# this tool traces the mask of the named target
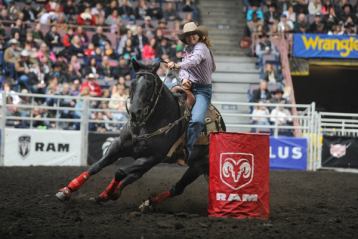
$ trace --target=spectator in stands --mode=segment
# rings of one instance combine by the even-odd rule
[[[139,53],[140,57],[137,58],[141,59],[141,52],[142,52],[144,45],[149,43],[148,37],[143,34],[143,28],[141,26],[137,26],[136,30],[136,34],[132,36],[132,41],[133,47],[137,47],[135,48],[139,49]]]
[[[89,90],[89,95],[93,97],[98,97],[102,96],[102,90],[100,86],[97,82],[96,77],[94,74],[90,74],[87,76],[87,80],[82,83],[80,91],[81,92],[86,88],[90,89]]]
[[[4,54],[5,70],[11,78],[15,79],[15,65],[20,54],[18,47],[18,43],[19,43],[16,39],[12,39],[8,42],[9,46],[5,51]]]
[[[148,34],[148,32],[152,32],[154,29],[155,28],[153,24],[152,23],[152,18],[149,16],[145,16],[144,20],[144,24],[143,22],[142,27],[145,33]]]
[[[91,41],[94,45],[95,47],[99,47],[103,49],[105,45],[105,42],[108,42],[109,40],[105,34],[103,32],[103,27],[99,26],[96,29],[96,33],[92,36],[92,40]]]
[[[265,102],[259,101],[257,107],[256,105],[252,113],[252,124],[260,126],[269,126],[270,124],[270,113],[267,107],[262,104]],[[252,129],[252,132],[260,132],[265,133],[270,132],[270,128],[263,128],[259,127]]]
[[[327,12],[324,16],[324,21],[327,22],[327,27],[328,29],[332,29],[333,26],[338,24],[339,23],[339,19],[336,14],[335,11],[335,10],[334,6],[330,5]]]
[[[282,97],[284,96],[284,92],[281,86],[277,87],[272,93],[272,96],[270,100],[270,103],[277,104],[283,103],[284,104],[288,104],[289,102],[286,98]]]
[[[120,15],[123,20],[135,20],[135,15],[134,10],[130,5],[128,1],[129,0],[123,0],[118,9]]]
[[[295,6],[294,5],[294,10],[296,14],[298,14],[302,13],[306,15],[308,14],[308,5],[306,1],[307,0],[298,0]]]
[[[28,51],[26,50],[22,50],[20,54],[20,58],[17,59],[15,65],[16,74],[18,78],[18,80],[21,86],[25,87],[29,92],[31,92],[35,93],[32,87],[32,83],[34,77],[33,74],[31,74],[30,70],[32,63],[30,60],[30,55]]]
[[[129,60],[133,58],[138,59],[139,52],[137,48],[133,46],[132,41],[131,39],[127,39],[126,43],[122,51],[122,56],[127,60]]]
[[[269,8],[267,12],[265,12],[264,16],[266,26],[267,25],[271,25],[273,24],[280,19],[280,15],[277,10],[277,6],[276,3],[273,3],[269,5]]]
[[[60,98],[59,101],[58,105],[61,107],[74,108],[76,103],[75,100],[66,98]],[[56,94],[59,95],[66,96],[70,96],[71,94],[71,89],[69,84],[67,83],[65,83],[62,85],[62,89]],[[60,116],[60,118],[65,119],[69,119],[73,118],[73,113],[75,112],[71,110],[63,110],[59,112]],[[69,127],[73,124],[69,124],[68,122],[61,122],[60,124],[62,129],[72,129]]]
[[[158,20],[162,18],[163,16],[162,10],[159,5],[160,4],[154,1],[151,1],[149,7],[148,11],[148,15],[152,17],[153,19],[157,19]]]
[[[113,9],[110,15],[106,18],[105,23],[106,25],[110,26],[117,25],[120,21],[120,17],[118,11],[118,9]]]
[[[51,50],[62,46],[61,37],[59,33],[58,34],[56,25],[52,25],[50,29],[45,36],[45,41],[47,45]]]
[[[89,43],[89,39],[86,32],[85,31],[82,26],[77,26],[77,28],[75,34],[75,35],[79,36],[79,37],[81,41],[81,45],[83,46],[87,46]]]
[[[35,43],[36,41],[38,45],[39,44],[44,41],[44,36],[41,30],[41,25],[42,24],[38,23],[35,25],[35,29],[32,32]]]
[[[282,14],[280,20],[280,22],[278,24],[278,31],[281,33],[289,33],[293,31],[294,27],[293,22],[290,20],[288,18],[286,14]]]
[[[353,9],[352,5],[347,3],[348,4],[343,5],[343,12],[341,16],[341,18],[345,24],[350,23],[355,23],[357,22],[357,18],[353,11]]]
[[[117,67],[114,68],[112,72],[113,76],[117,79],[123,77],[123,78],[129,75],[130,75],[130,68],[128,64],[128,61],[122,56],[121,58],[120,56]]]
[[[71,46],[71,42],[74,35],[74,31],[72,27],[68,27],[67,30],[62,39],[63,46],[67,48],[69,48]]]
[[[97,22],[95,21],[97,20],[96,16],[91,14],[91,9],[90,7],[86,7],[84,11],[77,16],[77,24],[82,25],[92,25],[92,26],[96,25]]]
[[[74,56],[80,57],[80,58],[84,56],[84,50],[82,44],[81,46],[81,41],[79,37],[80,36],[74,35],[71,41],[71,44],[68,50],[68,54],[71,56],[76,55]]]
[[[144,20],[145,16],[148,16],[148,8],[149,8],[147,4],[146,0],[138,0],[138,4],[136,8],[135,9],[135,13],[136,19],[140,20]]]
[[[264,69],[263,75],[260,76],[260,78],[265,80],[266,81],[270,84],[277,84],[281,86],[283,86],[283,81],[282,76],[279,72],[272,64],[268,63],[266,63]]]
[[[267,81],[263,80],[261,80],[260,83],[259,88],[254,90],[252,93],[251,102],[260,102],[258,101],[266,102],[270,100],[271,96],[271,95],[268,89],[268,85]]]
[[[273,125],[284,126],[292,125],[292,116],[289,110],[285,108],[282,106],[278,106],[272,110],[270,116],[270,121],[271,121]],[[286,129],[280,129],[278,133],[281,135],[291,136],[292,134],[292,130]]]
[[[294,32],[297,33],[306,33],[309,27],[309,25],[305,14],[301,13],[298,16],[297,21],[295,23],[294,28]]]
[[[27,30],[26,24],[20,19],[17,19],[15,23],[16,24],[11,25],[11,32],[10,34],[12,38],[14,37],[15,33],[15,32],[19,33],[20,37],[19,41],[22,42],[24,42],[26,38],[26,34]]]
[[[288,6],[287,10],[282,13],[287,16],[288,21],[292,21],[290,22],[294,23],[296,22],[296,13],[294,11],[293,5],[288,5]]]
[[[309,14],[313,16],[317,14],[320,14],[321,12],[322,7],[321,0],[310,0],[309,4],[308,5],[308,10]]]
[[[246,18],[248,27],[250,32],[250,34],[257,31],[257,27],[264,24],[264,15],[262,11],[258,6],[254,5],[247,11],[247,13]]]
[[[314,18],[314,22],[310,25],[309,30],[310,33],[325,33],[326,31],[325,23],[323,21],[322,23],[321,14],[319,13],[317,13]]]
[[[180,18],[174,6],[173,2],[166,2],[164,6],[163,14],[163,18],[167,21],[174,21],[180,19]]]
[[[142,60],[146,61],[150,61],[155,59],[156,55],[156,39],[154,38],[152,38],[149,43],[144,45],[142,53]]]

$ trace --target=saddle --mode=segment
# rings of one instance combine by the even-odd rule
[[[195,145],[201,145],[205,146],[209,145],[209,136],[211,132],[222,132],[226,130],[220,113],[214,105],[210,104],[207,111],[205,119],[205,126],[202,132],[201,132]],[[193,94],[189,89],[180,86],[176,86],[171,89],[171,92],[178,96],[179,93],[179,103],[182,113],[188,115],[187,119],[184,123],[185,127],[187,127],[193,105],[195,104],[195,98]],[[186,166],[187,160],[184,151],[185,142],[186,136],[186,129],[185,133],[176,141],[167,154],[167,160],[173,162],[173,159],[178,164],[182,166]]]

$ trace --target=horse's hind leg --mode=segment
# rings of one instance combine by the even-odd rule
[[[134,182],[140,178],[145,173],[158,163],[157,159],[153,157],[147,158],[140,158],[136,160],[129,166],[125,168],[120,168],[116,173],[110,184],[106,188],[96,199],[97,202],[104,202],[110,200],[108,199],[114,200],[118,199],[122,190],[128,185]]]
[[[101,159],[95,163],[87,170],[83,172],[78,176],[71,180],[66,187],[60,189],[56,196],[59,200],[63,201],[67,200],[71,197],[71,193],[79,190],[82,185],[88,180],[90,176],[94,175],[100,171],[105,167],[115,162],[119,158],[124,157],[130,154],[130,147],[123,142],[122,141],[120,136],[113,141],[105,155]]]
[[[192,165],[186,170],[184,174],[181,178],[169,191],[165,191],[160,193],[155,196],[150,198],[141,205],[140,208],[142,210],[146,210],[146,207],[150,207],[150,206],[159,204],[164,201],[172,197],[178,196],[179,195],[183,193],[186,187],[187,186],[196,180],[197,178],[208,170],[208,166],[207,159],[198,159],[193,161]]]

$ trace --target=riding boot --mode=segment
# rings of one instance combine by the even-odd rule
[[[71,190],[71,192],[77,191],[88,179],[90,176],[89,172],[87,171],[84,172],[70,182],[67,187]]]

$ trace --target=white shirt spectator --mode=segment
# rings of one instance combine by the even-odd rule
[[[276,124],[276,120],[278,125],[286,125],[290,122],[292,122],[292,117],[290,111],[286,109],[283,107],[276,107],[276,108],[272,110],[270,117],[270,121]]]

